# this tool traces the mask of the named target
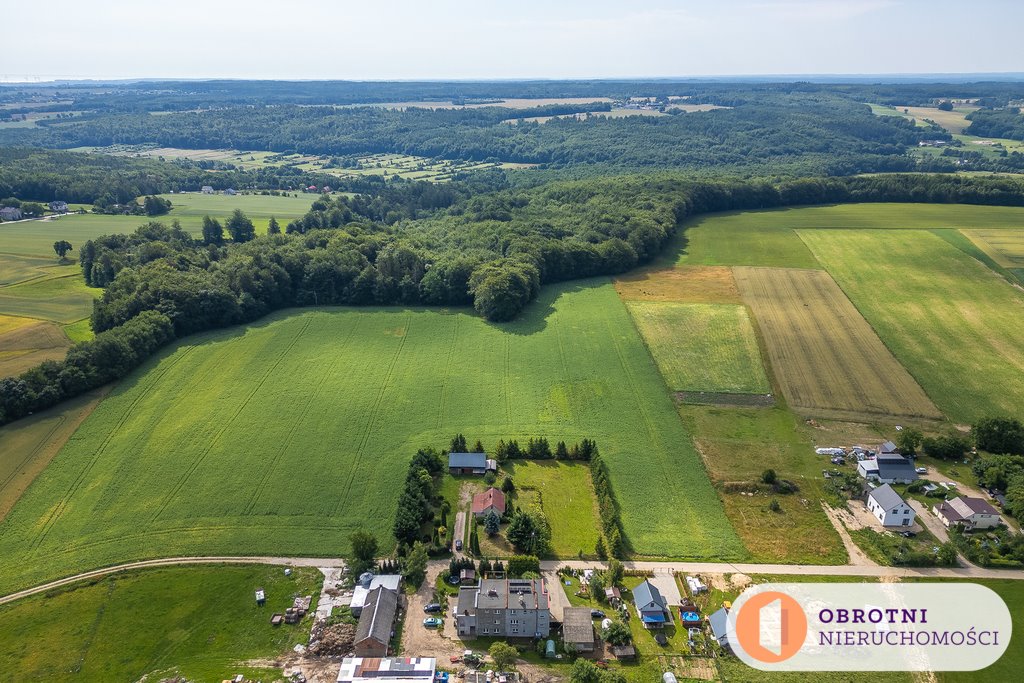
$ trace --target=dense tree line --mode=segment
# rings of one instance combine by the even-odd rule
[[[444,472],[445,464],[440,453],[431,448],[425,448],[418,451],[409,464],[406,480],[399,498],[395,521],[393,527],[393,534],[400,545],[412,545],[420,540],[421,530],[424,524],[433,518],[433,508],[438,490],[438,479]]]
[[[754,96],[744,93],[725,101],[720,94],[710,98],[734,103],[734,109],[656,117],[554,119],[545,123],[525,122],[511,125],[505,121],[544,114],[548,109],[517,110],[498,107],[471,109],[412,109],[401,111],[370,107],[252,106],[177,113],[156,117],[146,114],[117,114],[34,128],[14,128],[0,131],[0,143],[59,148],[149,143],[170,147],[262,150],[327,155],[340,155],[388,152],[467,160],[497,160],[557,166],[712,169],[815,174],[842,174],[866,171],[912,170],[914,162],[903,153],[925,136],[946,135],[918,128],[902,117],[877,117],[866,106],[842,95],[819,91],[797,92],[760,91]],[[555,105],[550,111],[561,111],[566,105]]]
[[[966,118],[972,122],[965,130],[964,134],[985,137],[1003,138],[1018,140],[1024,140],[1024,116],[1019,107],[997,109],[980,109],[968,114]]]
[[[425,219],[388,225],[361,218],[335,228],[261,237],[243,243],[205,244],[174,225],[148,223],[132,234],[101,237],[78,247],[83,274],[89,284],[106,287],[91,316],[95,332],[114,331],[146,312],[156,312],[170,323],[175,337],[257,319],[273,310],[291,306],[333,304],[474,305],[483,316],[498,321],[514,317],[534,298],[542,285],[563,280],[622,272],[651,259],[665,245],[683,219],[706,212],[853,201],[957,202],[1024,206],[1024,182],[1015,179],[950,176],[900,175],[793,180],[779,183],[731,181],[706,182],[664,175],[650,177],[634,176],[554,183],[531,189],[508,189],[468,199]],[[60,381],[48,392],[37,381],[27,402],[34,411],[81,392],[85,385]],[[22,398],[7,406],[7,392],[0,392],[0,419],[7,421],[25,415]],[[327,216],[345,202],[325,199],[312,215]],[[131,367],[112,359],[106,381],[123,376]],[[145,357],[154,347],[147,341],[128,357]]]
[[[252,170],[224,169],[209,171],[188,160],[163,161],[150,159],[24,148],[0,148],[0,197],[16,197],[41,201],[61,200],[76,203],[96,203],[101,206],[126,205],[135,201],[136,197],[182,191],[197,191],[206,184],[220,191],[227,188],[247,188],[270,189],[291,188],[328,182],[341,188],[336,179],[287,167]],[[365,184],[358,191],[369,189]]]

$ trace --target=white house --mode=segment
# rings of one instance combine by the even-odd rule
[[[910,526],[914,523],[915,511],[899,495],[890,485],[886,484],[876,488],[869,493],[867,500],[868,510],[879,520],[883,527],[904,526]]]
[[[1001,519],[997,510],[983,499],[973,497],[961,496],[948,501],[944,501],[933,506],[933,512],[947,528],[955,524],[960,524],[966,529],[987,529],[999,526]]]
[[[208,185],[204,185],[201,189],[201,193],[204,194],[214,194],[214,189],[213,187]]]

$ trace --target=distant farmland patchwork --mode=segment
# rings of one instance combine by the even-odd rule
[[[387,549],[396,491],[411,453],[425,444],[442,445],[458,430],[491,446],[499,437],[542,435],[562,440],[595,439],[609,464],[628,539],[637,553],[656,556],[739,558],[745,554],[651,360],[612,285],[600,279],[547,289],[521,320],[498,327],[461,312],[338,309],[275,314],[251,326],[192,337],[131,375],[101,404],[0,526],[0,554],[9,559],[0,570],[0,591],[109,562],[180,553],[339,553],[345,550],[349,533],[362,525],[372,528]]]
[[[897,361],[865,320],[827,273],[814,270],[739,267],[734,270],[741,293],[752,310],[764,336],[768,353],[782,392],[790,405],[799,412],[818,416],[859,418],[886,415],[940,419],[941,415],[914,379]],[[856,263],[860,265],[860,252],[851,251],[857,255]]]

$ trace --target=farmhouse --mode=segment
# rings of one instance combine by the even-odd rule
[[[646,579],[632,591],[635,605],[642,622],[646,628],[661,628],[667,622],[671,623],[671,614],[666,600],[655,586]]]
[[[883,484],[891,484],[896,483],[907,484],[917,480],[918,476],[912,463],[902,456],[893,454],[885,455],[880,454],[874,459],[866,459],[858,462],[858,474],[867,480],[873,480]]]
[[[868,495],[867,502],[868,509],[879,521],[883,527],[902,526],[909,526],[913,524],[915,512],[888,483],[872,490]]]
[[[404,683],[410,681],[420,681],[424,683],[431,683],[435,677],[436,663],[435,658],[378,658],[348,657],[343,659],[337,679],[338,683]]]
[[[214,189],[212,186],[206,185],[201,187],[201,193],[203,194],[214,194]]]
[[[235,190],[231,188],[228,188],[224,190],[224,194],[232,196],[238,194]]]
[[[562,623],[563,627],[563,641],[568,644],[572,644],[577,652],[593,652],[595,648],[595,632],[590,607],[566,607],[564,611]]]
[[[455,616],[458,635],[471,637],[484,636],[534,638],[546,638],[550,632],[549,596],[542,579],[483,579],[479,585],[460,589]]]
[[[377,588],[384,588],[398,593],[400,588],[401,575],[374,575],[367,573],[360,577],[358,582],[354,589],[350,606],[353,615],[359,617],[363,608],[367,604],[371,591]]]
[[[707,617],[713,636],[720,647],[727,651],[731,651],[731,645],[729,640],[728,623],[728,613],[727,608],[723,607],[718,610]]]
[[[479,519],[485,517],[491,510],[500,516],[504,515],[506,507],[506,500],[503,492],[491,486],[486,492],[475,495],[472,502],[472,512],[475,517]]]
[[[495,460],[488,459],[485,453],[449,453],[449,472],[453,475],[484,475],[488,471],[497,471],[497,464]]]
[[[933,512],[947,528],[956,525],[960,525],[967,530],[993,528],[999,526],[1001,519],[997,510],[983,499],[974,497],[961,496],[948,501],[943,501],[933,507]]]
[[[370,592],[368,599],[362,610],[357,627],[354,643],[354,651],[357,656],[364,657],[383,657],[387,655],[388,648],[398,610],[398,593],[382,587],[378,587]]]
[[[11,207],[0,208],[0,221],[11,221],[20,220],[22,217],[22,213],[19,208]]]
[[[56,213],[68,213],[68,204],[64,201],[57,200],[49,202],[49,209]]]

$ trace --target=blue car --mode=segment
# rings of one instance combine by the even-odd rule
[[[423,625],[428,628],[436,628],[441,626],[442,622],[441,618],[431,617],[423,620]]]

